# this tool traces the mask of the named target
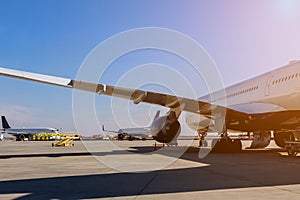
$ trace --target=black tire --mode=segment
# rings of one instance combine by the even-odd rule
[[[119,135],[118,133],[118,140],[123,140],[124,138],[124,134],[120,133]]]
[[[130,136],[128,138],[129,141],[133,141],[135,138],[136,137]]]
[[[285,146],[285,141],[293,141],[294,139],[294,137],[292,133],[287,133],[277,132],[279,133],[274,133],[274,140],[277,146],[278,146],[282,148],[286,147]]]
[[[202,147],[203,145],[203,141],[201,139],[199,142],[199,147]]]
[[[222,139],[220,139],[216,140],[216,139],[212,141],[212,148],[213,146],[212,152],[217,153],[237,153],[241,152],[242,148],[242,145],[240,140]]]
[[[208,146],[208,142],[205,140],[200,140],[199,143],[199,147],[207,147]]]
[[[294,157],[292,156],[296,156],[297,152],[294,151],[292,147],[288,147],[287,150],[288,155]]]

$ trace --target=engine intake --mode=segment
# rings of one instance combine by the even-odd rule
[[[174,112],[170,112],[169,115],[161,117],[158,118],[154,120],[151,126],[151,130],[153,138],[154,139],[159,142],[164,143],[169,143],[175,140],[176,140],[179,135],[181,130],[181,126],[179,122],[176,117],[175,113]]]

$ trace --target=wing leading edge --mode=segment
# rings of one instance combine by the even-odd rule
[[[125,99],[132,100],[135,104],[139,104],[141,102],[159,105],[173,109],[180,109],[180,111],[185,111],[203,115],[209,118],[213,118],[215,114],[222,111],[226,111],[226,116],[232,116],[229,118],[238,118],[240,119],[245,118],[245,120],[248,116],[247,114],[222,106],[213,104],[206,102],[198,100],[181,97],[149,91],[145,91],[136,89],[132,89],[107,85],[76,80],[41,74],[16,70],[9,69],[0,67],[0,75],[10,77],[27,80],[48,84],[69,88],[71,88],[95,93],[105,95],[117,97]]]

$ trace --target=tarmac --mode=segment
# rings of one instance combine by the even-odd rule
[[[105,146],[111,141],[89,141],[85,142],[77,141],[73,147],[52,147],[50,142],[0,142],[0,199],[139,199],[153,199],[160,200],[173,199],[220,199],[224,200],[231,199],[265,199],[279,200],[286,199],[300,199],[300,157],[288,157],[286,153],[272,143],[267,149],[245,149],[240,153],[211,153],[202,159],[198,158],[199,150],[194,143],[180,158],[176,158],[168,165],[155,171],[134,173],[121,171],[102,162],[96,157],[105,158],[111,158],[115,161],[121,161],[125,167],[130,160],[126,163],[122,160],[129,152],[138,155],[154,156],[157,162],[168,155],[159,151],[154,151],[154,141],[116,141],[112,143],[125,151],[112,155]],[[91,153],[87,150],[86,143],[99,147],[97,151]],[[165,147],[166,151],[176,151],[176,147]],[[243,148],[250,145],[250,141],[243,141]],[[157,147],[162,150],[165,148]]]

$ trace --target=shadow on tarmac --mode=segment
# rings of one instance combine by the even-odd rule
[[[148,173],[121,173],[75,176],[48,178],[41,178],[24,180],[0,181],[0,194],[10,194],[27,193],[29,194],[18,199],[81,199],[128,196],[135,196],[140,195],[173,193],[227,189],[269,186],[300,184],[299,168],[300,164],[299,158],[291,158],[278,154],[279,149],[267,150],[245,150],[238,154],[212,154],[201,160],[197,157],[196,148],[189,148],[187,152],[182,156],[182,159],[208,164],[208,166],[192,168],[176,169],[168,169],[156,171]],[[86,156],[91,155],[88,153],[68,153],[48,155],[46,154],[24,155],[12,155],[9,157],[20,157],[33,156],[37,157],[48,156],[52,157],[65,156]],[[137,147],[132,151],[141,152],[147,152],[146,147]],[[6,157],[1,156],[2,159]]]

